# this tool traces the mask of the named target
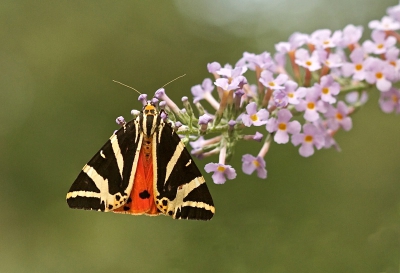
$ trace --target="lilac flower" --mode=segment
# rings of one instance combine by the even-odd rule
[[[315,121],[319,119],[319,114],[318,112],[324,113],[326,110],[321,100],[319,100],[320,96],[320,91],[318,90],[314,87],[306,88],[302,87],[298,89],[302,89],[306,90],[306,95],[304,100],[301,100],[299,104],[295,106],[297,111],[305,111],[304,116],[306,120],[311,122]]]
[[[398,5],[387,8],[387,14],[394,19],[398,21],[400,21],[400,4]]]
[[[242,57],[236,64],[236,66],[240,67],[240,66],[244,67],[248,67],[251,70],[255,71],[257,66],[258,67],[264,70],[268,69],[271,70],[275,70],[273,69],[275,65],[271,57],[270,53],[266,52],[260,53],[262,54],[257,55],[253,53],[244,52]]]
[[[243,67],[235,67],[234,69],[226,67],[222,68],[219,69],[216,73],[227,78],[232,79],[233,79],[240,76],[247,71],[247,67],[245,66],[241,66]]]
[[[288,80],[288,76],[285,74],[280,74],[275,78],[273,77],[273,73],[267,70],[264,70],[261,74],[259,81],[266,87],[271,89],[274,90],[278,89],[282,89],[284,88],[283,84]]]
[[[207,163],[204,168],[207,173],[213,172],[212,178],[215,184],[224,184],[226,180],[227,179],[231,180],[235,178],[236,178],[237,175],[235,169],[234,169],[229,165],[227,165],[219,163]]]
[[[192,102],[196,103],[203,99],[207,100],[212,106],[215,110],[219,108],[219,104],[211,94],[211,93],[214,89],[214,85],[212,83],[211,79],[207,78],[205,79],[204,79],[201,85],[196,85],[191,88],[191,93],[192,93],[194,97],[194,101]]]
[[[272,95],[273,97],[273,101],[276,107],[278,107],[282,108],[287,106],[288,104],[288,97],[286,93],[281,90],[278,89],[274,91]]]
[[[295,51],[296,50],[307,42],[309,38],[309,35],[296,32],[289,37],[289,42],[279,42],[279,43],[275,45],[275,49],[276,49],[278,53],[282,53],[285,54],[291,51]]]
[[[338,95],[340,91],[340,84],[334,81],[333,77],[330,75],[326,75],[321,78],[320,84],[316,83],[315,86],[316,90],[321,94],[321,100],[327,102],[331,104],[336,102],[336,98],[334,96]]]
[[[329,128],[335,131],[339,129],[339,127],[342,127],[345,131],[349,131],[352,127],[352,119],[348,116],[350,111],[346,105],[343,101],[339,101],[337,104],[337,109],[332,106],[328,107],[328,109],[325,115],[328,119],[328,124]]]
[[[276,132],[274,136],[274,141],[280,144],[286,144],[289,140],[289,134],[298,134],[301,129],[301,124],[297,121],[290,121],[293,115],[288,109],[282,109],[278,111],[277,118],[270,118],[267,122],[266,127],[267,131],[271,133]]]
[[[121,116],[120,116],[116,118],[116,123],[121,126],[122,126],[126,124],[125,119]]]
[[[241,118],[242,118],[242,121],[245,126],[249,127],[252,125],[256,126],[260,126],[266,124],[267,121],[269,116],[269,112],[265,109],[260,109],[257,113],[257,106],[255,102],[251,102],[246,106],[246,110],[247,114],[243,114]]]
[[[147,94],[140,94],[138,98],[138,99],[142,104],[144,107],[147,103]]]
[[[399,30],[400,28],[400,23],[396,21],[392,18],[388,16],[384,16],[381,21],[378,20],[374,20],[368,23],[369,28],[382,31]]]
[[[310,37],[309,42],[315,46],[317,48],[323,48],[323,49],[336,47],[339,43],[341,40],[342,36],[342,32],[340,31],[335,31],[331,37],[331,30],[327,29],[321,29],[313,32]]]
[[[305,124],[303,127],[303,133],[296,134],[292,136],[292,144],[296,146],[301,145],[299,152],[303,157],[308,157],[314,154],[314,145],[318,150],[321,149],[324,145],[324,137],[323,132],[320,131],[315,125],[311,124]]]
[[[363,43],[363,47],[364,49],[367,53],[382,54],[386,52],[389,48],[393,47],[396,43],[396,38],[392,36],[388,36],[387,39],[385,32],[376,30],[374,30],[371,35],[373,41],[369,40],[367,40]]]
[[[400,66],[400,62],[399,55],[400,51],[398,48],[394,47],[392,47],[386,52],[385,57],[387,62],[391,65],[392,65],[395,71],[395,79],[393,80],[398,80],[399,76]]]
[[[390,113],[394,112],[399,115],[400,111],[400,90],[392,87],[386,92],[382,92],[379,101],[380,106],[382,111],[386,113]]]
[[[305,49],[301,48],[295,51],[295,63],[302,67],[306,68],[310,71],[315,71],[321,68],[320,60],[319,59],[318,53],[317,51],[313,51],[312,55],[310,56],[308,51]]]
[[[343,29],[343,33],[342,40],[340,43],[340,46],[344,47],[356,44],[362,36],[363,28],[362,26],[355,26],[351,24],[349,25],[348,25]]]
[[[242,171],[246,174],[251,175],[256,169],[258,177],[264,179],[267,177],[267,173],[265,160],[261,157],[259,156],[255,157],[249,154],[246,154],[242,156],[242,163],[243,161],[242,167]]]
[[[239,76],[232,79],[233,78],[220,78],[216,79],[215,84],[217,86],[227,91],[231,90],[235,90],[244,87],[242,86],[248,82],[244,76]]]
[[[297,89],[298,85],[296,82],[290,80],[286,82],[284,86],[284,89],[280,90],[279,89],[279,93],[284,93],[287,98],[288,103],[295,105],[300,103],[300,100],[298,99],[304,98],[304,97],[306,93],[306,89],[300,89],[302,88]]]
[[[325,148],[327,149],[333,146],[337,151],[341,151],[340,147],[339,146],[333,137],[333,132],[331,129],[327,128],[327,123],[321,120],[317,120],[319,121],[312,123],[320,130],[318,131],[322,132],[324,139],[324,144],[323,148]]]
[[[208,114],[205,114],[199,117],[199,123],[200,125],[204,125],[207,124],[213,120],[213,117]]]
[[[344,63],[342,66],[342,70],[343,76],[348,77],[352,75],[353,75],[353,79],[356,80],[361,81],[365,79],[364,58],[364,50],[361,48],[357,48],[353,50],[353,51],[349,56],[352,62],[350,63]]]
[[[387,91],[391,88],[392,84],[390,80],[394,79],[395,73],[394,68],[390,65],[382,60],[377,58],[369,58],[365,65],[366,67],[366,81],[371,84],[376,84],[377,89],[383,92]]]
[[[179,114],[180,112],[180,110],[178,106],[166,95],[165,90],[164,88],[159,88],[155,93],[154,97],[158,99],[166,102],[168,106],[174,113]]]
[[[333,53],[329,53],[326,51],[321,49],[320,51],[319,49],[320,55],[319,53],[321,63],[322,63],[328,67],[330,68],[334,68],[341,67],[343,63],[342,58],[340,55],[341,54]]]
[[[207,66],[208,72],[213,73],[214,73],[221,69],[221,65],[217,62],[211,62],[213,63],[208,63]]]

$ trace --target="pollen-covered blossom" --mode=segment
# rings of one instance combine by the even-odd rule
[[[290,120],[293,116],[288,109],[280,109],[277,115],[277,118],[271,117],[266,124],[266,128],[268,132],[272,133],[276,132],[274,136],[274,141],[280,144],[286,144],[289,140],[289,134],[297,134],[301,131],[301,126],[299,122],[295,120],[290,122]]]
[[[341,127],[346,131],[350,130],[352,127],[352,119],[348,116],[350,112],[349,109],[343,101],[339,101],[337,104],[337,108],[333,107],[335,106],[329,105],[329,106],[325,115],[328,119],[328,124],[329,128],[336,131],[337,130]]]
[[[385,32],[376,30],[374,30],[371,35],[373,41],[369,40],[367,40],[363,43],[363,47],[364,49],[367,53],[382,54],[386,52],[389,49],[396,44],[396,40],[397,39],[392,36],[388,36],[387,38]]]
[[[366,76],[365,73],[366,73],[364,67],[365,67],[364,62],[364,56],[365,54],[363,48],[360,47],[353,50],[349,57],[350,57],[351,62],[347,62],[342,65],[342,70],[344,77],[348,77],[352,75],[353,79],[356,80],[360,81],[364,80]]]
[[[295,56],[296,58],[295,63],[302,67],[306,68],[310,71],[315,71],[321,68],[320,60],[319,59],[318,52],[314,50],[310,57],[308,50],[301,48],[297,50],[296,51]]]
[[[395,88],[391,88],[388,92],[382,92],[381,95],[379,102],[381,108],[383,112],[387,113],[391,113],[394,112],[399,115],[400,111],[400,93],[399,89]]]
[[[212,178],[215,184],[224,184],[226,181],[226,179],[232,180],[232,179],[236,178],[236,171],[229,165],[227,165],[219,163],[207,163],[204,168],[207,173],[213,172]]]
[[[338,95],[340,91],[340,84],[335,81],[331,75],[326,75],[321,78],[320,83],[320,84],[316,83],[315,86],[316,91],[321,94],[321,100],[327,102],[331,104],[336,102],[336,95]]]
[[[317,30],[312,33],[310,37],[309,42],[315,46],[317,48],[323,48],[323,49],[336,47],[339,43],[341,40],[342,36],[342,32],[340,31],[336,31],[331,35],[331,30],[327,29],[320,29],[322,30]]]
[[[256,126],[260,126],[266,124],[267,121],[269,116],[269,112],[265,109],[260,109],[258,112],[256,103],[252,102],[246,106],[246,113],[248,114],[243,114],[242,117],[242,121],[244,125],[248,127],[252,125]]]
[[[366,64],[366,81],[371,84],[375,84],[378,89],[383,92],[387,91],[391,88],[392,84],[391,80],[395,77],[395,72],[393,66],[380,59],[376,58],[369,58],[369,60]]]
[[[242,170],[244,173],[249,175],[256,171],[259,178],[265,179],[267,176],[267,171],[265,168],[266,164],[264,159],[263,158],[259,156],[255,157],[249,154],[246,154],[242,156]]]
[[[283,84],[288,80],[288,76],[285,74],[279,74],[276,78],[274,77],[272,72],[270,71],[264,70],[261,74],[261,76],[259,80],[264,86],[273,90],[279,89],[283,89],[284,88]]]
[[[219,70],[215,72],[222,77],[217,79],[216,78],[215,85],[219,87],[220,87],[224,90],[234,90],[240,88],[242,88],[243,85],[247,83],[247,82],[246,78],[241,75],[247,71],[247,67],[243,66],[241,67],[236,67],[232,69],[233,68],[226,67],[219,69]]]
[[[220,151],[219,159],[219,163],[210,163],[206,164],[204,170],[208,173],[213,172],[212,178],[215,184],[224,184],[226,180],[227,179],[231,180],[235,178],[237,174],[236,173],[235,169],[231,166],[225,164],[226,148],[226,146],[223,146]]]
[[[300,103],[300,99],[304,98],[304,97],[306,94],[306,89],[302,88],[297,89],[298,85],[296,82],[290,80],[286,82],[284,86],[285,88],[281,90],[275,91],[277,92],[285,94],[285,95],[287,98],[288,103],[291,104],[296,105]]]
[[[299,111],[304,111],[304,119],[310,122],[311,122],[315,121],[319,119],[319,112],[324,113],[326,109],[325,108],[323,103],[320,99],[320,90],[316,89],[315,87],[305,88],[302,87],[298,89],[302,89],[305,90],[306,94],[305,99],[301,100],[299,104],[297,105],[296,106],[296,110]]]
[[[314,154],[314,145],[318,150],[323,147],[325,142],[323,132],[316,127],[315,125],[311,124],[305,124],[303,127],[303,133],[296,134],[292,136],[292,144],[296,146],[301,145],[299,152],[303,157],[308,157]]]

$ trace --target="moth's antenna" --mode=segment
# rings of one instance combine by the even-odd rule
[[[184,75],[178,76],[178,77],[174,79],[162,86],[162,88],[171,83],[175,81],[180,78],[184,77],[186,74],[182,74]]]
[[[112,81],[114,82],[124,86],[134,90],[135,91],[141,95],[141,93],[139,91],[132,87],[127,85],[115,80]]]

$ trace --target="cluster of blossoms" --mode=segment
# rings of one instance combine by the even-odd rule
[[[260,141],[264,138],[262,147],[257,155],[246,154],[242,156],[242,169],[245,174],[252,174],[255,170],[260,178],[267,178],[266,164],[264,159],[272,141],[280,144],[291,143],[299,148],[300,156],[307,157],[313,155],[315,150],[332,147],[340,149],[334,139],[335,133],[341,129],[347,131],[352,128],[351,115],[367,101],[369,89],[380,93],[379,105],[384,113],[400,112],[400,90],[393,85],[400,80],[400,52],[395,43],[400,40],[400,35],[396,31],[400,29],[400,4],[387,9],[388,16],[370,22],[369,26],[372,30],[371,39],[359,43],[363,30],[361,26],[348,25],[344,29],[333,32],[327,29],[317,30],[310,35],[299,33],[291,35],[288,42],[281,42],[275,45],[276,53],[272,55],[266,51],[258,55],[246,52],[234,67],[228,64],[221,66],[218,62],[208,63],[207,68],[216,80],[206,79],[200,84],[192,87],[193,105],[186,97],[182,98],[184,109],[180,109],[165,93],[164,89],[159,89],[154,96],[160,101],[160,107],[165,109],[184,141],[192,146],[192,154],[201,159],[219,153],[219,162],[206,164],[205,171],[213,173],[212,177],[215,183],[221,184],[227,180],[236,178],[236,170],[226,163],[230,158],[238,141],[243,140]],[[257,80],[255,84],[250,83],[244,74],[249,71],[254,71]],[[261,131],[251,135],[245,135],[246,127],[254,127]],[[207,101],[215,111],[211,113],[203,108],[202,101]],[[201,116],[195,116],[192,105],[196,107]],[[204,138],[211,134],[215,137]],[[211,93],[216,89],[217,95]]]

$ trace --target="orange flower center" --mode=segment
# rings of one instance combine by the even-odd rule
[[[253,164],[258,168],[260,165],[258,161],[257,160],[253,160]]]
[[[278,128],[280,130],[284,130],[282,131],[286,130],[287,127],[285,123],[279,123]]]
[[[377,72],[375,75],[377,79],[379,79],[383,78],[383,76],[382,72]]]
[[[399,97],[398,96],[394,94],[393,96],[392,94],[392,100],[394,103],[398,103],[399,99]]]
[[[359,71],[362,70],[363,67],[362,64],[356,64],[355,66],[355,70]]]
[[[385,46],[382,44],[378,44],[377,47],[379,49],[381,49]]]
[[[274,82],[269,82],[268,85],[272,87],[276,85],[275,84]]]
[[[218,166],[217,171],[222,172],[226,171],[225,170],[225,167],[221,166]]]
[[[324,87],[323,89],[322,87],[322,93],[325,94],[329,94],[329,88],[328,87]]]
[[[343,119],[343,115],[341,113],[337,113],[336,116],[336,117],[338,120],[342,120]]]
[[[308,66],[311,66],[312,64],[312,62],[311,61],[307,61],[304,63]]]
[[[313,141],[313,137],[310,135],[306,135],[304,139],[305,141],[310,143],[311,142]]]
[[[252,121],[257,121],[258,120],[258,116],[256,114],[252,114],[254,115],[250,115],[252,116],[250,117]]]
[[[294,94],[292,93],[288,93],[287,96],[291,98],[295,97],[294,96]]]
[[[311,110],[315,108],[315,106],[314,102],[310,102],[307,104],[307,108]]]

